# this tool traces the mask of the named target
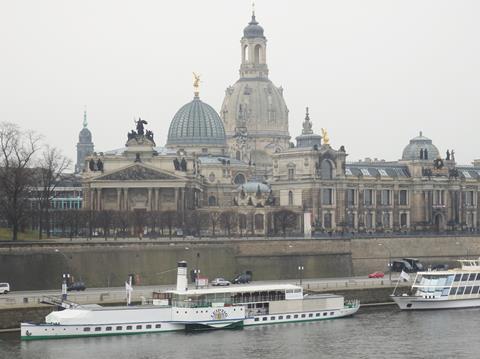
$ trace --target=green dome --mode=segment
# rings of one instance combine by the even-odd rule
[[[191,101],[179,109],[175,115],[170,125],[167,142],[167,147],[170,146],[226,146],[226,136],[224,127],[221,119],[215,110],[209,105],[201,101],[198,96]]]

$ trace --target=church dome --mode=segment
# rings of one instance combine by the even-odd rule
[[[426,137],[420,132],[419,136],[413,138],[403,151],[402,160],[434,160],[440,156],[439,152],[436,146],[432,142],[432,140]]]
[[[255,19],[255,15],[252,15],[252,18],[247,27],[244,28],[244,37],[247,38],[263,38],[264,36],[264,30]]]
[[[225,130],[222,121],[216,111],[209,105],[201,101],[197,95],[193,100],[180,108],[174,116],[169,129],[167,142],[167,146],[197,147],[201,146],[210,147],[208,146],[221,147],[226,146],[226,139]]]

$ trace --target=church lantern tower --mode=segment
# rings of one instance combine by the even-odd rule
[[[80,173],[84,171],[85,167],[85,158],[90,155],[94,153],[94,145],[92,141],[92,134],[88,128],[87,117],[86,109],[84,113],[83,127],[79,134],[79,141],[77,144],[77,161],[75,167],[75,173]]]

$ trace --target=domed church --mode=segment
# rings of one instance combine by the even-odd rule
[[[245,28],[240,42],[241,48],[241,54],[240,77],[235,84],[227,88],[221,109],[221,116],[225,127],[229,153],[233,158],[254,164],[257,172],[267,176],[271,173],[272,161],[272,154],[287,148],[290,138],[288,128],[288,110],[283,95],[283,89],[274,85],[268,77],[269,73],[267,63],[267,40],[264,34],[264,30],[257,21],[253,12],[251,20]]]

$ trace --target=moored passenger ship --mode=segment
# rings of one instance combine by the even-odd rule
[[[480,259],[478,260],[459,260],[461,267],[455,269],[443,271],[430,271],[417,273],[409,294],[397,295],[390,296],[402,310],[450,309],[461,308],[480,307]]]
[[[21,323],[21,338],[25,340],[132,334],[151,333],[170,331],[239,328],[244,326],[321,320],[338,318],[352,315],[359,310],[359,301],[345,302],[342,296],[326,294],[318,295],[304,295],[302,287],[289,284],[231,286],[227,288],[214,288],[188,289],[186,262],[178,262],[177,289],[153,294],[153,299],[146,305],[118,307],[104,307],[97,305],[72,305],[68,308],[60,311],[55,311],[46,316],[45,323]]]

